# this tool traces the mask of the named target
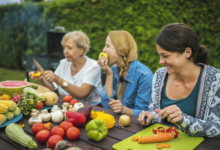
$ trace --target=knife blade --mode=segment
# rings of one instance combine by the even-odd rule
[[[34,59],[33,60],[33,61],[36,67],[41,73],[42,75],[44,72],[44,70],[38,62]],[[54,85],[55,91],[58,87],[58,86],[55,82],[52,82],[53,87]]]
[[[38,62],[34,59],[33,60],[36,67],[41,73],[42,75],[44,72],[44,70]]]

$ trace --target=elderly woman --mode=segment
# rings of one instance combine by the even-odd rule
[[[61,42],[63,49],[63,53],[66,59],[61,60],[59,65],[55,72],[49,71],[45,71],[44,74],[39,77],[30,77],[35,80],[39,80],[41,84],[53,91],[55,90],[51,82],[55,82],[59,87],[58,91],[61,96],[70,95],[79,100],[83,100],[93,105],[97,105],[101,103],[100,95],[102,90],[101,77],[101,69],[95,60],[88,58],[85,54],[89,51],[90,45],[90,41],[86,34],[81,31],[73,31],[65,34]]]

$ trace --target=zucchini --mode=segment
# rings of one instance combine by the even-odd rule
[[[38,146],[34,140],[28,135],[24,132],[24,131],[19,125],[15,123],[12,123],[8,125],[5,129],[6,134],[9,138],[10,139],[15,142],[25,147],[26,147],[31,150],[33,149],[37,149],[38,147]]]

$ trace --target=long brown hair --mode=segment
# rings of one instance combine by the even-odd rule
[[[137,59],[138,55],[137,54],[137,45],[134,39],[130,33],[126,31],[123,31],[118,30],[114,31],[110,31],[108,35],[110,37],[113,44],[119,54],[122,57],[121,68],[119,75],[119,78],[122,77],[124,78],[124,76],[127,72],[129,68],[129,63]],[[121,99],[124,93],[124,82],[119,82],[119,87],[117,93],[118,99]]]
[[[163,27],[156,39],[156,43],[165,50],[168,51],[173,52],[177,52],[181,54],[184,53],[185,49],[189,46],[192,50],[192,54],[189,58],[189,60],[192,60],[194,64],[201,63],[207,64],[208,60],[208,53],[207,48],[203,45],[199,45],[199,44],[198,38],[195,32],[187,25],[183,23],[172,23]]]

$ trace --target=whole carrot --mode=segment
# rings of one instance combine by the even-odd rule
[[[139,139],[138,143],[150,143],[163,142],[168,141],[173,139],[175,134],[173,132],[171,133],[165,133],[159,132],[157,133],[156,134],[156,135],[147,136],[143,136]]]

